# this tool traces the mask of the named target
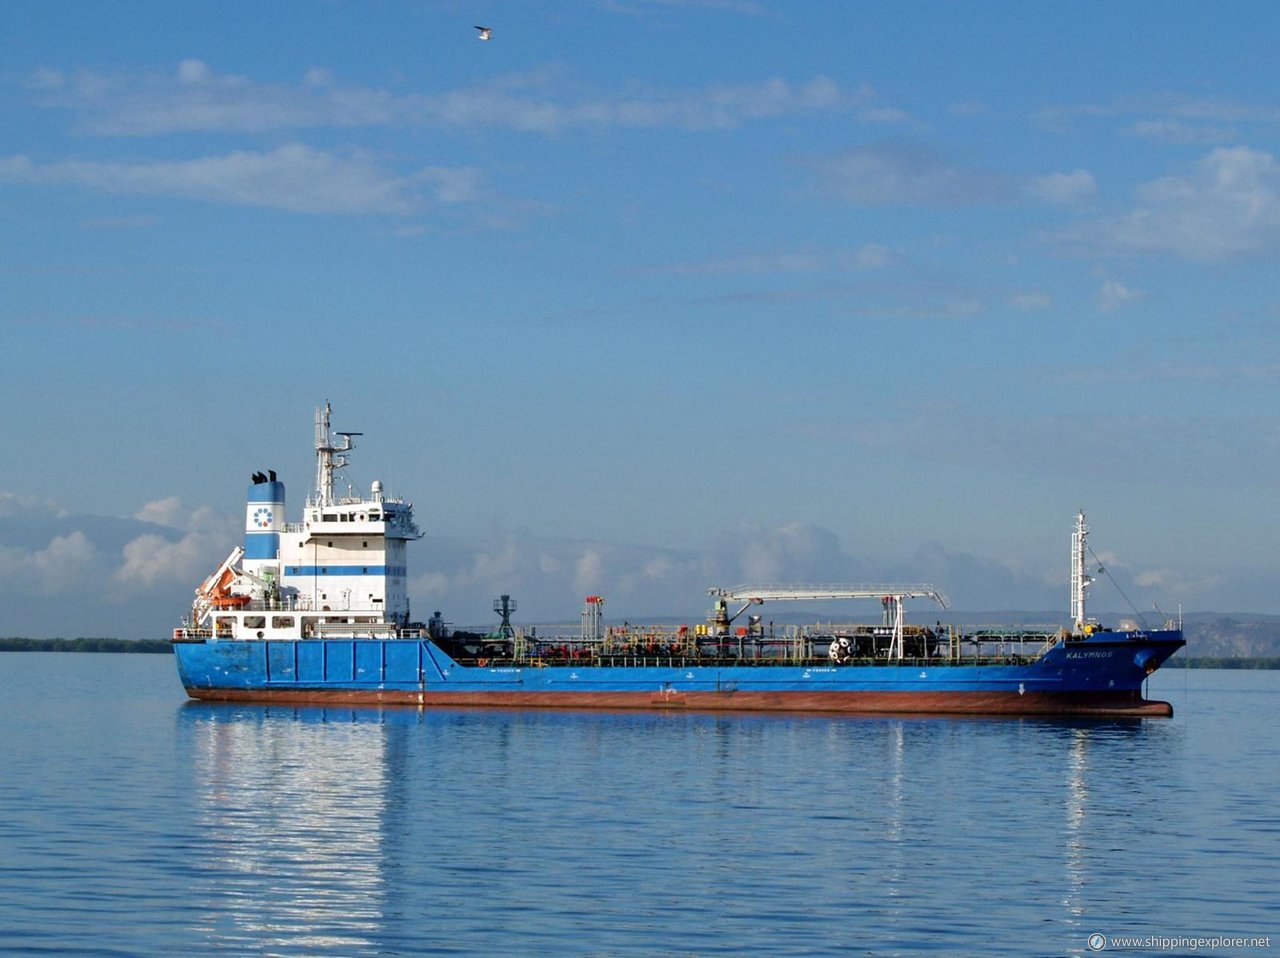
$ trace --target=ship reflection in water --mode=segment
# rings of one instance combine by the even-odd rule
[[[689,953],[725,953],[725,941],[754,943],[759,954],[887,953],[943,935],[966,954],[990,937],[992,922],[1038,928],[1035,953],[1064,953],[1080,943],[1127,867],[1129,842],[1151,840],[1161,818],[1160,798],[1143,781],[1144,758],[1176,745],[1178,727],[1144,721],[611,712],[602,711],[270,706],[190,703],[179,709],[180,737],[191,749],[194,840],[188,936],[218,952],[320,958],[433,952],[579,954],[581,942],[597,942],[596,954]],[[1128,901],[1155,892],[1141,881],[1129,876]]]
[[[192,895],[206,907],[196,912],[195,936],[234,953],[272,952],[357,955],[377,953],[375,942],[384,924],[385,874],[383,855],[388,784],[387,733],[383,713],[376,710],[213,707],[190,704],[181,710],[181,721],[191,725],[197,826],[204,830],[205,861],[192,863],[197,877]]]

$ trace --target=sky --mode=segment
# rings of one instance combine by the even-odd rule
[[[424,538],[410,549],[413,609],[469,624],[488,621],[494,596],[513,594],[526,621],[576,621],[584,594],[603,593],[609,617],[701,616],[708,587],[770,582],[932,582],[958,610],[1031,609],[1067,614],[1069,536],[1077,510],[1087,513],[1100,566],[1094,609],[1280,612],[1274,493],[1280,462],[1280,93],[1280,24],[1270,3],[782,2],[778,0],[648,0],[94,3],[9,0],[0,7],[0,393],[6,412],[0,495],[0,634],[165,637],[188,609],[193,589],[241,538],[244,490],[253,471],[278,470],[295,519],[312,484],[314,407],[332,401],[335,428],[363,432],[347,476],[413,500]]]

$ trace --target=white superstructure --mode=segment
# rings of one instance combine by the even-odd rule
[[[197,590],[191,621],[181,632],[227,639],[298,639],[328,635],[393,636],[409,625],[410,613],[407,585],[407,543],[422,536],[413,519],[411,503],[385,495],[380,481],[373,481],[368,496],[335,493],[336,474],[348,463],[355,433],[331,433],[329,403],[316,412],[316,488],[306,501],[301,523],[284,523],[284,484],[274,474],[255,473],[247,497],[245,546],[237,546],[219,568]]]

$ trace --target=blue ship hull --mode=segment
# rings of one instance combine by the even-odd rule
[[[839,664],[817,659],[802,663],[779,660],[705,662],[693,657],[645,657],[606,664],[543,664],[535,662],[460,663],[427,638],[265,640],[184,639],[173,642],[180,678],[189,696],[199,699],[269,702],[406,704],[427,707],[691,708],[712,710],[1169,716],[1173,710],[1167,703],[1148,701],[1141,695],[1145,678],[1185,644],[1179,629],[1140,632],[1102,632],[1058,643],[1036,659],[914,659],[891,663]]]

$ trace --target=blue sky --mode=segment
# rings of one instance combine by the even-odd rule
[[[5,469],[0,490],[0,634],[166,634],[196,583],[238,539],[243,488],[253,470],[277,468],[297,509],[310,486],[312,410],[331,399],[337,427],[366,432],[350,475],[412,498],[427,536],[412,555],[414,608],[480,622],[493,596],[510,591],[533,618],[575,617],[583,593],[603,592],[617,615],[699,614],[707,586],[758,580],[932,579],[962,609],[1065,609],[1067,539],[1076,509],[1089,512],[1096,547],[1140,608],[1280,612],[1273,516],[1280,438],[1274,395],[1280,374],[1280,106],[1273,6],[1261,3],[783,3],[770,0],[563,0],[556,2],[9,3],[0,10],[0,319],[4,332]],[[1098,607],[1126,605],[1099,585]]]

